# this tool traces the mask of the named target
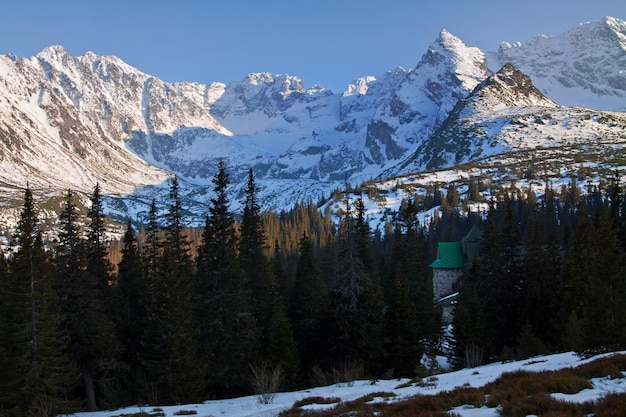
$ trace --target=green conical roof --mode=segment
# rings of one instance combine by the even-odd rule
[[[437,259],[429,265],[431,268],[440,269],[462,269],[464,265],[461,249],[461,242],[438,242],[438,252]]]

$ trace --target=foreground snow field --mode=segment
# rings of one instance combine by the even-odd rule
[[[135,406],[117,410],[75,414],[81,417],[111,417],[142,412],[152,413],[156,408],[167,417],[184,414],[180,411],[194,412],[196,416],[209,417],[227,416],[232,417],[272,417],[289,408],[297,401],[310,397],[338,398],[342,401],[350,401],[375,392],[392,392],[396,394],[393,401],[399,401],[418,394],[430,395],[462,386],[480,387],[495,380],[504,373],[519,370],[538,372],[578,366],[601,357],[597,356],[583,360],[571,352],[534,358],[522,361],[492,364],[480,367],[442,374],[426,379],[428,387],[417,387],[413,384],[407,387],[402,387],[409,380],[403,379],[376,381],[362,380],[351,383],[345,383],[293,392],[277,393],[272,404],[259,404],[258,397],[254,396],[223,400],[206,401],[205,403],[173,406]],[[575,402],[582,402],[599,398],[609,393],[626,393],[626,378],[614,379],[598,378],[592,380],[594,388],[585,390],[573,395],[554,393],[554,398]],[[499,416],[496,408],[462,406],[452,410],[464,417],[494,417]],[[318,404],[304,407],[308,409],[317,409],[334,406]],[[382,397],[374,400],[385,401]]]

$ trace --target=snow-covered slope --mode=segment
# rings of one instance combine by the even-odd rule
[[[327,401],[314,402],[304,408],[312,413],[316,411],[331,410],[340,402],[345,403],[377,393],[372,401],[405,401],[418,395],[436,395],[444,391],[452,391],[461,387],[482,387],[494,381],[505,373],[520,372],[545,372],[577,367],[609,354],[583,359],[571,352],[533,358],[528,360],[503,363],[495,363],[476,368],[468,368],[431,377],[425,383],[419,384],[407,379],[370,381],[366,380],[350,381],[329,386],[313,388],[301,391],[276,393],[271,403],[259,403],[259,396],[252,396],[222,400],[210,400],[200,404],[194,404],[170,406],[135,406],[113,411],[88,412],[75,414],[81,417],[110,417],[150,411],[156,408],[166,417],[180,415],[185,411],[202,416],[257,417],[277,416],[303,399],[323,399]],[[552,393],[553,397],[563,401],[579,403],[586,401],[598,400],[609,394],[621,394],[626,392],[626,378],[612,378],[608,376],[603,378],[594,378],[591,382],[594,388],[586,389],[576,394]],[[498,407],[490,408],[485,405],[479,408],[469,404],[450,410],[463,417],[496,417],[501,415]],[[337,399],[329,403],[328,399]]]
[[[189,206],[201,208],[210,196],[211,181],[220,160],[225,161],[231,175],[233,199],[237,199],[249,168],[253,168],[261,185],[260,198],[264,206],[289,207],[296,200],[316,199],[348,181],[352,183],[480,158],[553,138],[576,138],[586,141],[591,135],[618,136],[622,130],[621,113],[609,113],[555,105],[594,103],[595,107],[615,110],[626,101],[624,21],[610,18],[579,26],[557,38],[537,37],[525,44],[502,45],[496,54],[484,54],[443,29],[413,69],[395,68],[382,75],[357,78],[339,95],[317,85],[307,88],[297,76],[254,73],[235,83],[168,83],[144,73],[111,56],[99,56],[90,52],[76,58],[59,46],[51,46],[30,59],[0,55],[0,186],[5,190],[20,188],[29,182],[33,189],[91,191],[97,181],[105,194],[126,197],[110,207],[119,214],[134,213],[168,184],[167,177],[179,175]],[[489,79],[489,69],[509,61],[513,64]],[[531,84],[536,80],[546,98]],[[591,126],[591,119],[600,130],[580,127]]]
[[[530,149],[535,150],[534,159],[541,153],[560,151],[568,157],[589,152],[589,147],[608,146],[626,148],[626,114],[594,111],[588,109],[559,106],[543,95],[533,84],[530,78],[510,64],[506,64],[500,71],[484,81],[466,98],[459,101],[454,109],[438,130],[419,148],[406,166],[414,168],[424,167],[428,168],[449,166],[479,160],[489,156],[500,155],[505,158],[507,153],[513,151],[519,152]]]
[[[490,54],[490,69],[495,70],[507,63],[511,63],[532,78],[534,83],[541,91],[559,104],[570,106],[579,106],[605,110],[626,111],[626,21],[611,17],[607,17],[599,21],[583,23],[574,27],[560,36],[538,35],[525,42],[509,43],[503,42],[496,53]]]

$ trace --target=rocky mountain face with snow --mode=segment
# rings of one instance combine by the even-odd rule
[[[117,58],[89,53],[75,58],[56,45],[29,59],[8,55],[0,56],[0,188],[7,194],[29,183],[32,188],[52,193],[68,189],[89,193],[98,182],[105,194],[113,197],[108,208],[118,214],[136,214],[168,184],[167,177],[179,176],[189,206],[201,210],[210,196],[211,180],[221,159],[231,174],[233,198],[237,202],[249,168],[254,169],[261,189],[260,200],[267,206],[290,207],[295,200],[314,199],[345,183],[452,165],[520,148],[554,148],[564,142],[625,141],[626,79],[626,22],[608,17],[600,21],[580,25],[558,37],[537,36],[525,43],[501,44],[498,52],[488,53],[466,45],[444,29],[412,69],[396,68],[378,77],[369,76],[356,79],[339,95],[316,85],[307,89],[298,77],[257,72],[230,84],[167,83],[131,67]]]

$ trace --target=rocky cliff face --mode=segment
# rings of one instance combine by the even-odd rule
[[[552,36],[538,35],[525,42],[511,43],[502,42],[496,53],[490,55],[491,69],[496,70],[507,62],[512,64],[531,77],[536,85],[541,91],[559,104],[570,106],[578,106],[604,110],[626,111],[626,22],[612,17],[607,17],[599,21],[579,24],[560,36]]]
[[[490,156],[501,154],[503,159],[509,158],[508,152],[523,152],[530,149],[561,153],[565,159],[578,155],[583,155],[585,149],[610,145],[622,148],[626,143],[622,133],[626,127],[626,114],[602,112],[581,108],[573,108],[558,105],[543,95],[533,84],[529,77],[510,64],[506,64],[501,70],[478,85],[468,97],[459,101],[448,117],[431,137],[423,143],[405,165],[403,169],[420,167],[431,168],[450,166],[480,160]]]

